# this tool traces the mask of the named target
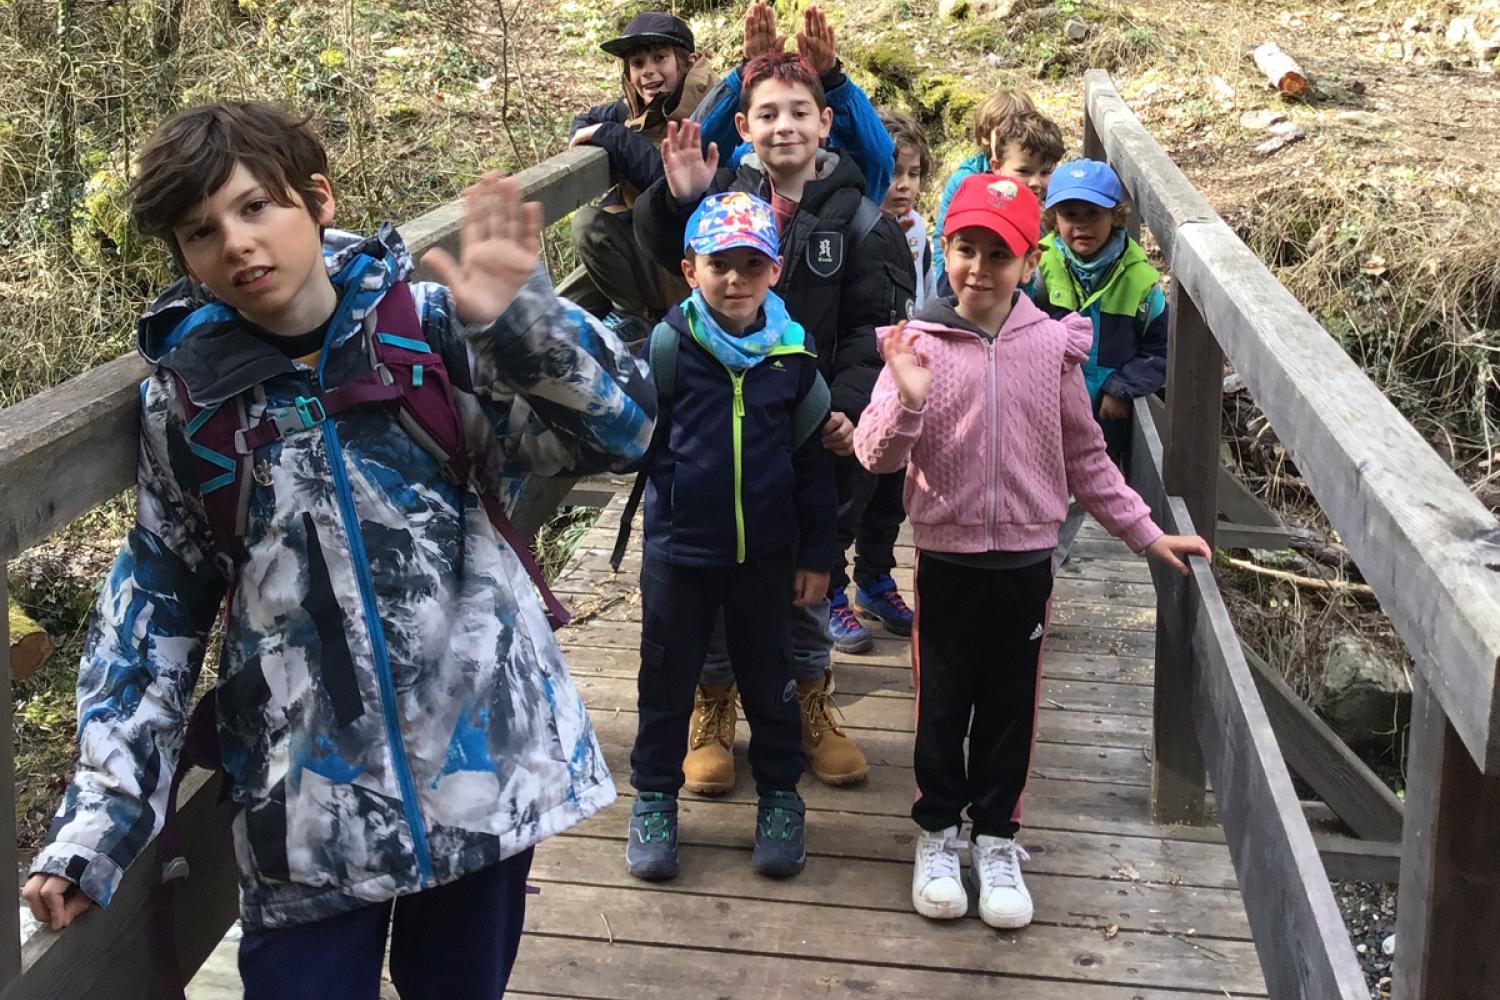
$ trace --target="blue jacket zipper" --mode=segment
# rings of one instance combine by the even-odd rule
[[[396,696],[383,632],[374,598],[373,582],[343,461],[342,450],[331,417],[322,423],[325,442],[357,580],[381,694],[382,710],[393,762],[401,790],[403,814],[411,831],[422,885],[426,887],[432,880],[430,852],[416,790],[410,771],[396,708]]]
[[[396,697],[386,644],[374,596],[374,585],[340,445],[331,416],[321,424],[333,480],[353,564],[381,695],[381,706],[393,764],[401,791],[403,815],[411,832],[422,888],[433,881],[430,849],[396,709]],[[316,384],[321,391],[323,371],[334,335],[340,329],[352,305],[353,296],[346,294],[341,299],[329,321],[322,351],[316,367]],[[356,288],[363,275],[356,275],[353,283]]]

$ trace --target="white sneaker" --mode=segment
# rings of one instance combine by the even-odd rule
[[[1033,902],[1022,877],[1019,862],[1029,859],[1029,854],[1013,839],[982,835],[975,838],[971,851],[971,867],[978,889],[980,918],[989,926],[1000,929],[1017,929],[1027,926],[1033,919]]]
[[[954,826],[937,832],[922,831],[917,841],[912,886],[912,902],[917,912],[925,917],[941,920],[957,919],[966,916],[968,905],[967,893],[961,881],[959,852],[965,845],[958,838],[958,828]]]

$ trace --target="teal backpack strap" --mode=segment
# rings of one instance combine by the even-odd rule
[[[676,328],[665,322],[659,322],[652,331],[647,351],[647,358],[658,401],[657,419],[651,441],[621,515],[621,520],[610,559],[611,568],[618,573],[627,549],[633,522],[648,480],[647,465],[650,456],[665,438],[670,422],[671,404],[675,389],[680,333]]]
[[[658,400],[669,399],[674,395],[678,353],[680,341],[680,332],[668,323],[663,322],[657,324],[651,335],[648,351],[648,362],[656,389]]]
[[[814,382],[798,402],[793,414],[792,423],[792,447],[794,451],[825,425],[831,406],[831,395],[828,385],[820,373],[816,373]]]

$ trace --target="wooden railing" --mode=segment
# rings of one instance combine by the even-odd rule
[[[153,945],[153,921],[173,911],[181,978],[188,979],[222,937],[237,914],[235,866],[228,830],[230,808],[218,801],[219,779],[196,771],[184,783],[180,797],[178,828],[192,874],[176,885],[168,907],[157,906],[163,888],[155,842],[130,868],[108,909],[89,914],[62,933],[42,929],[21,945],[16,900],[0,901],[0,1000],[80,998],[130,1000],[165,995],[166,974],[158,967],[162,949]],[[10,678],[5,567],[19,552],[133,485],[137,455],[139,384],[149,368],[133,354],[116,359],[58,387],[0,412],[0,678]],[[516,175],[526,199],[541,201],[549,225],[603,192],[610,185],[605,153],[585,146],[565,152]],[[0,872],[17,872],[11,684],[0,685]],[[462,206],[455,201],[398,227],[416,257],[434,246],[456,250]],[[512,514],[518,528],[530,537],[568,492],[572,480],[536,478],[527,484]]]
[[[1500,649],[1500,525],[1320,326],[1224,223],[1125,105],[1106,73],[1087,74],[1085,155],[1110,161],[1171,266],[1171,336],[1164,430],[1159,434],[1149,406],[1138,402],[1130,475],[1167,531],[1197,531],[1212,540],[1217,519],[1223,361],[1229,360],[1266,416],[1410,651],[1416,666],[1405,807],[1337,781],[1365,829],[1380,837],[1401,828],[1400,882],[1393,996],[1398,1000],[1457,1000],[1493,996],[1500,988]],[[1271,996],[1351,1000],[1369,996],[1296,797],[1257,682],[1273,701],[1283,729],[1308,738],[1282,739],[1310,771],[1325,763],[1346,777],[1351,767],[1310,723],[1301,728],[1285,697],[1240,647],[1209,567],[1197,561],[1188,579],[1157,572],[1158,618],[1153,809],[1161,822],[1197,823],[1204,816],[1205,774],[1210,776]]]

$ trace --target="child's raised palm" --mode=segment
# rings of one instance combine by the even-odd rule
[[[690,121],[672,121],[667,123],[667,130],[660,146],[664,171],[670,192],[681,202],[699,198],[709,187],[718,165],[719,156],[716,143],[710,143],[705,157],[701,144],[701,128],[697,123]]]
[[[932,371],[927,365],[927,358],[916,348],[921,336],[917,331],[908,332],[904,320],[894,328],[881,343],[881,353],[904,405],[912,409],[921,409],[931,385]]]
[[[442,249],[432,249],[422,259],[438,281],[449,288],[459,319],[471,326],[489,326],[506,310],[533,271],[538,258],[541,229],[541,205],[536,202],[521,204],[519,184],[494,172],[485,175],[463,193],[464,211],[458,260]]]

